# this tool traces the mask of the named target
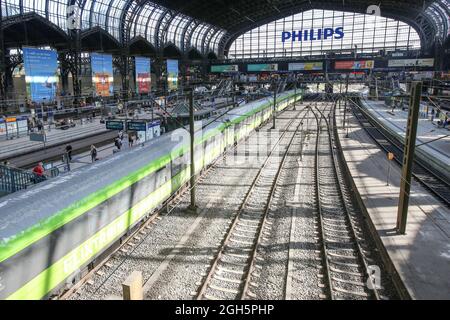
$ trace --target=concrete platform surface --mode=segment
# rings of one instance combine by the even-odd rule
[[[449,127],[443,128],[437,126],[436,121],[432,122],[431,119],[431,113],[427,118],[425,113],[419,116],[416,144],[416,150],[420,150],[429,154],[445,165],[450,172],[450,132]],[[404,111],[397,109],[391,114],[391,108],[385,105],[383,101],[377,101],[363,100],[364,107],[379,121],[386,125],[398,135],[404,138],[407,124],[408,110]],[[434,140],[439,138],[439,140]]]
[[[355,118],[351,115],[350,120],[349,138],[345,138],[345,131],[339,129],[339,135],[345,158],[355,183],[372,221],[380,237],[395,268],[412,298],[417,299],[450,299],[450,210],[443,205],[418,183],[413,181],[411,188],[411,193],[407,226],[405,235],[399,235],[395,230],[399,197],[401,168],[393,162],[391,165],[389,186],[387,183],[387,172],[389,164],[385,154],[358,124]],[[339,128],[342,119],[342,112],[337,111],[337,122]]]

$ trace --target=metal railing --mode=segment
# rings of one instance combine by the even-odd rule
[[[48,179],[45,177],[39,176],[31,172],[20,169],[8,167],[9,166],[0,165],[0,193],[5,194],[13,193],[19,190],[25,189],[32,185],[39,183]]]

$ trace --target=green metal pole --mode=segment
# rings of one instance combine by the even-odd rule
[[[195,161],[194,152],[195,140],[194,113],[194,91],[195,90],[191,89],[189,95],[189,120],[190,142],[190,199],[191,202],[187,210],[191,213],[196,213],[197,211],[195,192],[196,192],[195,187]]]
[[[276,105],[277,95],[277,91],[278,87],[276,83],[274,85],[274,96],[273,109],[273,113],[272,117],[273,121],[273,125],[272,129],[275,129],[275,125],[276,111]]]
[[[422,87],[422,82],[414,81],[411,87],[410,103],[407,126],[405,137],[405,142],[400,189],[399,201],[397,217],[397,229],[400,234],[405,234],[407,220],[409,200],[411,181],[413,163],[417,131]]]

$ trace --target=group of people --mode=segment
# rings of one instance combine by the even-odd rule
[[[444,115],[443,112],[439,109],[438,108],[436,112],[434,108],[432,108],[430,114],[431,112],[431,121],[433,122],[436,117],[437,121],[437,125],[442,127],[443,128],[450,124],[450,113],[448,112],[447,111]]]

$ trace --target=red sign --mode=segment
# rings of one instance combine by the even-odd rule
[[[364,69],[373,69],[374,65],[374,61],[372,60],[365,60],[361,61],[336,61],[335,64],[335,69],[355,70]]]

